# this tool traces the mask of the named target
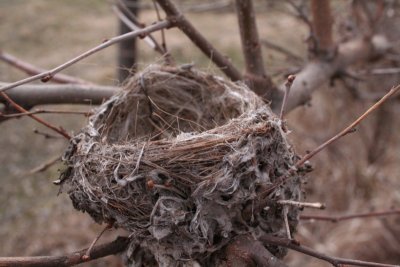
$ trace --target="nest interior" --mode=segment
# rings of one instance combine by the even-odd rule
[[[216,261],[216,253],[237,235],[249,233],[255,235],[263,233],[285,236],[284,209],[276,200],[300,200],[302,173],[297,173],[268,195],[266,205],[262,210],[245,214],[244,210],[257,206],[260,191],[273,184],[295,164],[297,157],[288,141],[282,123],[262,100],[243,84],[225,81],[221,78],[197,70],[160,66],[151,66],[131,78],[122,90],[98,108],[86,127],[72,139],[64,158],[68,168],[62,173],[62,189],[68,193],[76,209],[86,212],[98,223],[114,221],[116,226],[124,228],[131,233],[132,241],[128,251],[130,260],[136,266],[141,266],[143,261],[150,258],[161,266],[170,266],[186,264],[191,261],[206,265]],[[291,231],[295,231],[299,209],[290,206],[286,211]],[[285,250],[270,246],[269,250],[278,257],[284,257]]]

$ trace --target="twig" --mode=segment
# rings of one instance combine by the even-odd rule
[[[298,161],[296,163],[292,168],[287,171],[287,173],[278,178],[278,181],[273,185],[264,191],[261,195],[263,197],[267,196],[270,192],[281,185],[294,174],[295,174],[299,167],[303,165],[310,159],[321,151],[329,145],[344,136],[354,131],[355,127],[359,124],[372,112],[376,109],[380,107],[383,103],[393,95],[400,89],[400,84],[399,86],[394,87],[385,95],[352,123],[344,129],[334,136],[304,156]]]
[[[246,78],[248,78],[250,87],[259,95],[265,95],[268,100],[271,92],[274,88],[271,79],[266,75],[260,41],[257,28],[256,17],[252,0],[235,0],[241,40],[242,47],[246,68]]]
[[[30,170],[19,175],[20,176],[26,176],[35,174],[40,172],[44,172],[46,170],[50,167],[52,166],[59,161],[60,161],[61,157],[62,156],[57,156],[53,158],[52,158],[49,160],[34,168]]]
[[[301,202],[289,200],[280,200],[276,202],[281,205],[287,205],[299,207],[304,208],[302,207],[307,208],[324,209],[326,208],[326,205],[321,203],[316,202],[318,203]]]
[[[106,226],[92,242],[91,244],[84,255],[83,254],[82,259],[86,261],[90,259],[91,259],[91,254],[94,247],[97,242],[100,238],[105,232],[113,227],[114,222],[110,222],[112,223],[108,223]]]
[[[66,115],[64,114],[80,115],[89,116],[93,114],[92,112],[82,111],[75,111],[57,110],[53,110],[45,109],[47,110],[41,109],[37,109],[32,111],[24,113],[8,114],[0,114],[0,117],[9,118],[15,118],[29,115],[36,114],[61,114]]]
[[[284,97],[282,103],[280,114],[280,120],[283,120],[284,113],[285,111],[285,107],[287,102],[288,96],[290,92],[290,87],[291,89],[294,79],[295,81],[296,76],[294,75],[289,75],[285,84],[285,90]]]
[[[121,10],[120,4],[116,6],[113,6],[112,8],[114,12],[121,21],[129,28],[133,31],[136,31],[143,28],[144,27],[140,24],[136,23],[136,20],[132,20],[130,17],[134,15],[128,10],[132,15],[128,18]],[[157,52],[161,54],[165,54],[162,48],[157,42],[152,35],[151,36],[150,34],[143,38],[143,39],[149,46]]]
[[[288,207],[286,204],[283,208],[283,214],[285,227],[288,239],[291,240],[292,238],[289,225],[288,214]]]
[[[59,256],[45,256],[23,257],[0,257],[0,267],[8,267],[12,266],[25,267],[65,267],[77,265],[82,263],[111,255],[117,254],[123,252],[127,248],[130,239],[126,237],[118,237],[117,239],[111,242],[93,247],[90,259],[84,260],[83,257],[87,251],[87,248],[67,255]]]
[[[49,71],[43,72],[25,79],[20,80],[16,82],[8,84],[7,86],[2,86],[0,89],[0,93],[10,89],[18,86],[24,84],[37,80],[41,79],[42,82],[46,82],[50,80],[57,73],[69,67],[77,62],[110,46],[125,40],[139,36],[145,36],[150,33],[161,29],[166,28],[171,26],[171,22],[166,20],[157,22],[147,27],[137,31],[128,33],[114,37],[105,41],[101,44],[93,48],[70,60],[56,67]]]
[[[165,34],[164,30],[161,30],[161,33],[162,47],[165,52],[169,51],[167,50]],[[152,0],[153,5],[156,12],[157,19],[160,21],[161,20],[161,16],[159,11],[158,4],[154,1],[156,0]]]
[[[163,9],[171,21],[172,25],[178,27],[207,57],[211,60],[233,81],[242,80],[242,76],[232,63],[213,46],[204,36],[200,34],[197,30],[185,17],[170,0],[156,0],[157,2]]]
[[[60,127],[61,128],[58,128],[54,126],[40,118],[32,114],[28,114],[28,116],[35,120],[46,127],[51,129],[67,139],[68,141],[71,137],[65,130]],[[0,91],[0,95],[8,101],[14,108],[20,112],[25,113],[29,113],[28,111],[21,106],[19,105],[10,98],[5,93]]]
[[[292,60],[296,62],[303,62],[304,60],[299,56],[295,54],[289,50],[279,45],[273,43],[267,40],[263,40],[265,39],[261,40],[261,44],[262,44],[266,47],[276,51],[284,55],[290,60]]]
[[[329,256],[304,246],[302,246],[296,241],[288,239],[276,237],[268,235],[263,235],[258,238],[264,245],[274,245],[288,248],[302,253],[324,261],[328,262],[337,267],[345,265],[359,266],[372,267],[399,267],[399,265],[386,264],[370,262],[366,261],[355,260],[342,258]]]
[[[346,220],[356,219],[363,218],[371,218],[388,216],[393,215],[400,215],[400,209],[394,209],[392,210],[373,212],[358,213],[346,215],[336,215],[338,216],[330,215],[300,215],[300,219],[303,220],[316,220],[323,221],[338,222]]]
[[[48,84],[34,85],[28,85],[22,85],[17,88],[13,88],[7,92],[8,96],[25,108],[29,109],[37,105],[50,104],[89,104],[96,105],[100,104],[121,89],[119,87],[107,86],[69,84],[57,85]],[[0,83],[0,86],[6,87],[10,85],[9,83]],[[5,104],[6,100],[0,97],[0,102]]]
[[[61,137],[54,135],[44,132],[37,130],[39,129],[34,129],[33,132],[35,134],[43,136],[46,139],[54,139],[61,138]]]
[[[23,61],[10,54],[0,50],[0,60],[1,60],[18,69],[21,70],[29,75],[35,75],[44,72],[46,72],[46,70],[33,65],[29,63]],[[63,74],[58,74],[53,77],[52,81],[58,83],[65,83],[70,84],[68,83],[77,84],[93,84],[89,82],[82,79]]]

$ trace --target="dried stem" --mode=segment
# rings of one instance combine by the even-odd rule
[[[93,241],[87,250],[85,254],[85,255],[82,256],[82,259],[86,261],[90,259],[91,259],[91,254],[95,245],[103,234],[108,230],[111,229],[114,223],[112,221],[110,224],[109,222],[106,226]]]
[[[157,2],[163,9],[169,18],[173,26],[177,26],[207,57],[211,59],[232,81],[242,80],[242,76],[232,63],[213,46],[204,36],[200,34],[197,30],[185,17],[170,0],[156,0]]]
[[[18,69],[21,70],[29,75],[36,75],[40,73],[46,72],[46,70],[38,67],[26,62],[21,60],[10,54],[0,50],[0,60],[1,60]],[[57,83],[86,84],[93,84],[89,82],[78,78],[63,74],[58,74],[53,77],[52,81]]]
[[[61,160],[61,156],[57,155],[59,156],[54,157],[49,160],[48,160],[40,165],[30,170],[19,175],[19,176],[23,176],[32,175],[41,172],[43,172],[56,163]]]
[[[67,139],[68,141],[71,137],[65,130],[60,127],[61,128],[58,128],[54,126],[40,118],[32,114],[29,114],[27,115],[41,124],[52,130],[56,132]],[[3,92],[0,92],[0,95],[4,98],[17,110],[22,113],[29,113],[28,111],[21,106],[19,105],[10,98],[9,99],[8,95]]]
[[[87,251],[86,249],[62,256],[45,256],[23,257],[0,257],[0,267],[8,267],[12,266],[27,267],[64,267],[77,265],[82,263],[104,257],[110,255],[112,255],[123,252],[127,247],[129,243],[129,238],[125,237],[118,237],[117,239],[109,243],[104,244],[93,247],[90,259],[84,260],[83,257]]]
[[[257,94],[265,96],[268,99],[274,86],[270,78],[266,75],[260,41],[257,28],[255,13],[252,0],[235,0],[241,39],[243,53],[246,66],[246,78],[250,86]]]
[[[289,200],[280,200],[276,202],[281,205],[286,205],[298,207],[303,208],[308,208],[321,209],[325,209],[327,205],[320,203],[301,202]]]
[[[329,256],[304,246],[302,246],[296,241],[288,239],[276,237],[268,235],[264,235],[258,238],[264,245],[275,245],[288,248],[316,258],[330,263],[334,266],[343,266],[344,264],[349,265],[355,266],[378,267],[399,267],[399,265],[384,264],[365,261],[355,260],[336,257]]]
[[[63,114],[63,115],[67,114],[76,115],[80,115],[89,116],[93,114],[92,112],[84,111],[77,111],[57,110],[53,110],[45,109],[47,110],[41,109],[37,109],[32,111],[24,113],[8,114],[1,114],[0,112],[0,117],[7,118],[16,118],[30,115],[35,114]]]
[[[280,119],[283,120],[283,118],[287,101],[290,90],[292,86],[294,79],[295,81],[296,76],[294,75],[289,75],[285,84],[285,91],[283,100],[280,113]]]
[[[49,71],[44,72],[16,82],[8,84],[7,86],[2,86],[0,89],[0,93],[5,91],[30,82],[41,79],[42,82],[46,82],[50,80],[57,73],[69,67],[77,62],[110,46],[120,42],[128,39],[133,38],[140,36],[145,36],[150,33],[165,28],[172,26],[170,21],[160,21],[140,30],[134,32],[130,32],[125,34],[114,37],[93,48],[74,58],[56,67]]]
[[[336,216],[332,215],[300,215],[300,219],[303,220],[316,220],[323,221],[338,222],[346,220],[356,219],[363,218],[368,218],[383,217],[393,215],[400,215],[400,209],[395,209],[391,210],[383,211],[372,212],[358,213],[346,215],[340,215]]]

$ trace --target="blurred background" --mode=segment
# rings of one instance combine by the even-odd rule
[[[74,210],[67,195],[58,193],[58,187],[51,183],[58,178],[62,164],[58,163],[43,171],[30,174],[36,168],[62,154],[68,142],[57,137],[46,137],[37,133],[49,131],[29,118],[9,119],[0,125],[0,238],[0,256],[60,255],[87,247],[103,227],[95,224],[89,216]],[[398,97],[390,101],[364,121],[355,133],[348,135],[326,149],[311,161],[315,169],[310,175],[306,187],[307,201],[327,203],[326,211],[304,211],[304,214],[320,214],[337,215],[383,210],[400,206],[400,103]],[[119,22],[111,7],[113,1],[11,0],[0,0],[0,49],[35,65],[48,69],[56,66],[119,33]],[[373,103],[376,95],[382,95],[400,80],[399,72],[377,75],[370,72],[377,68],[398,68],[400,64],[400,28],[400,10],[395,1],[387,1],[388,7],[385,14],[389,19],[380,26],[394,44],[394,53],[368,65],[358,65],[351,68],[352,73],[356,73],[360,79],[349,79],[334,80],[313,94],[311,103],[293,110],[286,118],[291,132],[290,137],[298,153],[302,154],[314,148],[348,125]],[[400,216],[358,219],[334,223],[302,221],[295,236],[303,244],[330,255],[388,263],[400,263]],[[279,84],[287,74],[295,72],[307,61],[307,45],[308,27],[297,17],[293,8],[284,1],[256,1],[260,39],[270,41],[286,49],[303,60],[295,60],[269,47],[263,47],[268,74]],[[221,8],[198,8],[208,1],[178,1],[188,18],[218,49],[231,58],[233,63],[243,69],[243,64],[237,20],[230,1],[219,1]],[[119,85],[117,70],[117,46],[99,52],[62,72],[102,85]],[[177,64],[195,63],[196,67],[214,74],[220,74],[217,68],[177,29],[166,30],[166,45]],[[41,117],[76,134],[87,122],[87,117],[80,115],[54,115],[41,115]],[[351,1],[332,1],[335,20],[335,32],[339,37],[344,26],[352,23],[348,10]],[[141,69],[152,63],[161,61],[160,55],[140,40],[137,44],[137,69]],[[291,251],[285,261],[291,266],[331,266],[325,263]],[[22,72],[0,61],[0,82],[11,82],[26,77]],[[158,19],[151,2],[142,0],[139,20],[148,24]],[[122,266],[118,257],[110,256],[84,266]],[[51,109],[90,110],[90,106],[57,105]],[[124,232],[115,230],[106,234],[100,242],[110,240]],[[160,40],[160,33],[155,33],[154,37]],[[293,1],[300,5],[303,1]]]

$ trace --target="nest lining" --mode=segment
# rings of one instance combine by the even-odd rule
[[[283,186],[276,189],[269,197],[270,203],[262,212],[254,213],[249,217],[243,216],[243,209],[249,205],[257,205],[257,192],[272,184],[294,164],[297,158],[287,139],[281,122],[263,101],[243,84],[229,82],[215,76],[191,69],[152,66],[130,79],[123,90],[99,107],[86,127],[72,139],[70,147],[64,157],[68,167],[62,176],[63,187],[68,193],[76,209],[89,213],[96,222],[115,221],[116,225],[132,232],[131,257],[138,267],[143,259],[137,256],[149,253],[160,266],[168,266],[193,260],[207,265],[216,260],[214,255],[235,236],[246,233],[270,233],[278,235],[286,235],[283,216],[283,208],[275,202],[281,199],[299,200],[302,175],[297,173]],[[290,207],[288,212],[289,226],[293,232],[297,224],[298,208]],[[269,247],[270,251],[279,257],[284,255],[285,251],[276,247]]]

